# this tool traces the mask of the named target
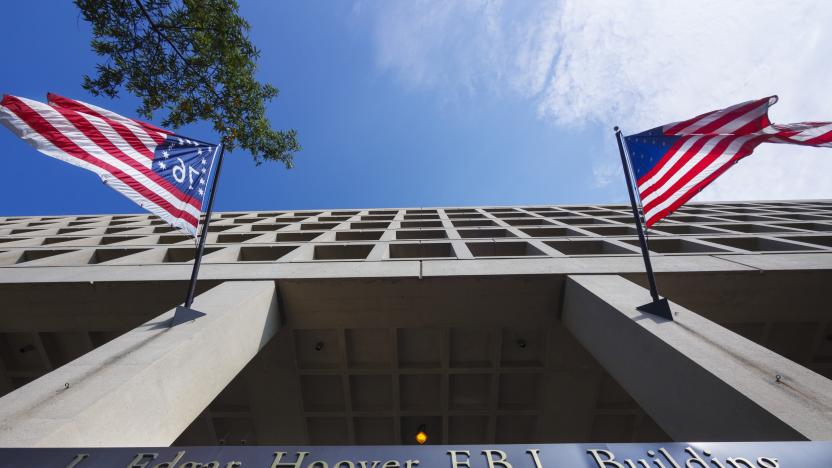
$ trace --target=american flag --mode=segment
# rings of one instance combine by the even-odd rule
[[[637,134],[625,137],[626,146],[641,202],[646,225],[651,226],[677,209],[739,160],[749,155],[761,143],[782,143],[821,147],[832,147],[832,122],[808,122],[783,125],[772,124],[768,117],[768,108],[779,100],[775,95],[703,114],[691,119],[662,126]]]
[[[209,177],[218,146],[178,135],[144,122],[128,118],[96,106],[49,93],[48,104],[20,97],[5,95],[0,103],[0,121],[13,132],[44,154],[96,173],[103,182],[170,224],[192,236],[196,235]]]

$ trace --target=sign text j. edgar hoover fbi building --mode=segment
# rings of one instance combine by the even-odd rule
[[[729,468],[828,467],[832,443],[787,442],[783,443],[635,444],[587,444],[472,446],[457,447],[447,446],[407,447],[378,446],[356,447],[341,446],[276,448],[272,447],[191,447],[152,449],[130,448],[94,449],[82,451],[70,449],[7,449],[1,452],[3,466],[40,466],[76,468],[368,468],[656,468]]]

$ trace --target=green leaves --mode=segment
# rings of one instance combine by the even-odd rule
[[[83,87],[94,95],[117,96],[121,90],[126,90],[143,100],[138,113],[148,119],[153,119],[153,113],[162,110],[166,116],[161,125],[174,128],[200,120],[212,121],[215,130],[224,136],[224,143],[229,150],[238,146],[250,152],[258,165],[265,161],[280,161],[289,169],[293,164],[293,154],[301,149],[294,130],[281,131],[272,128],[265,114],[265,103],[278,95],[278,89],[269,84],[262,84],[254,78],[259,52],[248,39],[249,24],[239,16],[236,0],[74,0],[83,16],[93,27],[92,49],[106,60],[96,67],[96,77],[84,76]]]

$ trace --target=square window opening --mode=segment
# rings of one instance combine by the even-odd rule
[[[351,260],[366,259],[373,248],[373,245],[363,245],[345,244],[343,245],[316,245],[314,248],[314,254],[313,258],[316,260]]]
[[[390,258],[444,258],[455,257],[451,243],[421,243],[419,244],[390,244],[389,247]]]
[[[274,261],[283,257],[297,248],[297,246],[265,246],[261,247],[241,247],[238,259],[240,261]]]
[[[528,242],[519,241],[513,242],[479,242],[466,244],[471,252],[476,257],[493,257],[497,256],[502,257],[535,256],[541,256],[546,255],[541,251]]]

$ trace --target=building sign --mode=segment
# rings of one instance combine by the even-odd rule
[[[832,468],[832,442],[751,442],[747,443],[667,443],[645,444],[569,444],[446,446],[320,446],[298,447],[266,446],[223,446],[201,447],[67,449],[0,449],[0,467],[89,468],[781,468]]]

